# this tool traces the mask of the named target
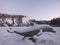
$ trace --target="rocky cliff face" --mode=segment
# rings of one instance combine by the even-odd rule
[[[26,16],[22,15],[14,15],[4,14],[0,13],[0,26],[24,26],[30,24],[30,23]]]
[[[14,15],[6,14],[0,13],[0,18],[8,18],[6,17],[11,18],[9,17],[14,18],[18,18],[27,17],[23,15]]]

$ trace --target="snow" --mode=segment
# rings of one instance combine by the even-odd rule
[[[27,27],[0,27],[0,45],[60,45],[60,27],[52,27],[56,32],[57,33],[45,32],[40,36],[39,37],[35,36],[35,37],[39,39],[36,41],[38,42],[34,43],[30,40],[27,39],[29,38],[27,38],[23,40],[20,40],[24,37],[23,36],[13,33],[9,33],[8,34],[7,29],[12,28],[13,28],[13,30],[21,29],[22,30],[26,28],[29,28]]]
[[[27,17],[23,17],[22,19],[22,23],[26,25],[29,24],[30,24],[29,19]]]
[[[11,30],[8,28],[8,30],[10,30],[11,32],[16,31],[21,33],[23,33],[23,32],[28,32],[33,30],[42,30],[44,27],[45,29],[49,27],[49,28],[52,28],[52,26],[49,25],[46,25],[46,24],[41,24],[42,25],[34,24],[34,26],[29,26],[29,27],[24,26],[24,27],[15,27],[15,28],[13,28],[11,27]],[[46,27],[46,28],[45,27]]]

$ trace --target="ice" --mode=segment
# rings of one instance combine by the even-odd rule
[[[19,29],[25,29],[25,27],[20,27],[22,28],[18,27],[0,27],[0,45],[60,45],[60,27],[51,27],[57,32],[55,33],[45,32],[40,36],[39,37],[35,36],[35,37],[39,39],[36,41],[38,42],[34,43],[30,40],[29,41],[27,37],[25,40],[20,40],[24,37],[23,36],[13,33],[9,33],[8,34],[7,29],[12,28],[16,30]],[[26,26],[26,28],[27,28],[27,27]]]
[[[11,27],[10,26],[11,30],[9,28],[7,29],[13,32],[14,31],[16,31],[21,33],[25,32],[28,32],[34,30],[40,30],[46,27],[49,28],[47,27],[52,28],[50,25],[43,24],[39,25],[38,24],[34,24],[34,26],[28,26],[30,27],[25,26],[23,27],[17,27],[13,28]]]

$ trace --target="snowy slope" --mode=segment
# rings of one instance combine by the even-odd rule
[[[12,31],[10,32],[16,31],[21,33],[24,32],[28,32],[34,30],[39,30],[43,29],[41,30],[45,29],[46,31],[46,28],[50,28],[48,29],[52,28],[52,26],[44,24],[39,24],[41,25],[35,24],[33,25],[35,26],[28,26],[30,27],[25,26],[18,28],[20,27],[15,28],[17,27],[14,28],[10,27],[11,29],[8,28],[8,30]]]
[[[6,30],[9,28],[7,27],[0,27],[0,45],[35,45],[35,43],[33,43],[30,39],[29,41],[27,37],[25,40],[20,40],[24,37],[14,33],[8,33]],[[53,28],[56,32],[57,33],[46,32],[41,35],[42,36],[36,37],[36,36],[34,37],[38,38],[37,43],[37,45],[60,45],[60,27],[53,27]],[[14,29],[20,28],[18,27],[11,27]],[[22,28],[21,27],[21,29],[22,29]]]

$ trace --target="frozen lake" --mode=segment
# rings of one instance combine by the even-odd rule
[[[30,39],[29,41],[27,37],[25,40],[20,40],[24,37],[23,36],[13,33],[8,33],[7,31],[8,27],[0,27],[0,45],[35,45],[35,43],[33,43]],[[53,28],[56,32],[57,33],[45,32],[40,36],[35,38],[38,38],[37,43],[37,45],[60,45],[60,27],[53,27]],[[20,28],[18,27],[11,27],[15,29]]]

